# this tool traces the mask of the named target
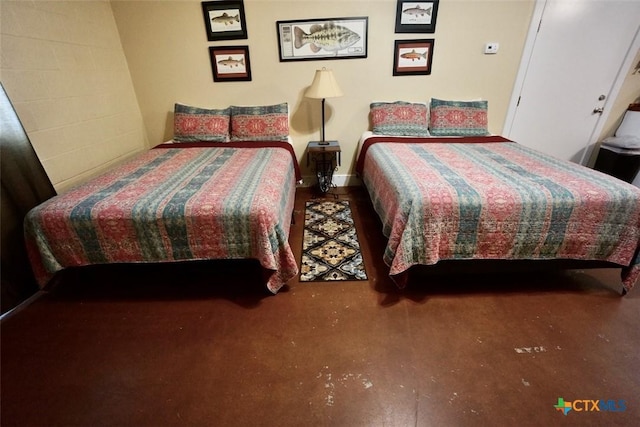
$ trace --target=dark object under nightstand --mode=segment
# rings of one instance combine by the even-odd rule
[[[594,169],[615,177],[629,183],[633,182],[640,169],[640,150],[631,148],[620,147],[603,143],[600,148],[594,167]]]
[[[333,173],[336,167],[340,165],[340,161],[341,149],[338,141],[309,141],[307,148],[307,167],[312,160],[315,164],[315,170],[319,188],[322,193],[326,193],[334,186],[333,181]]]

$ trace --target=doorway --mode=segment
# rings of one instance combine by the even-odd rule
[[[585,164],[606,120],[609,106],[613,104],[628,68],[640,46],[640,20],[640,2],[621,0],[606,1],[580,0],[537,0],[524,52],[505,123],[504,135],[517,142],[559,158]]]

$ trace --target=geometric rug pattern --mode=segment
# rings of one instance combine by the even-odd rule
[[[367,280],[367,277],[351,212],[349,201],[343,200],[315,200],[306,202],[300,281],[338,281]]]

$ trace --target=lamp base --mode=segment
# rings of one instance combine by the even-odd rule
[[[318,145],[328,145],[331,143],[328,141],[318,141]]]

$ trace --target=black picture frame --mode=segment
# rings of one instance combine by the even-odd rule
[[[331,18],[296,20],[277,21],[276,26],[278,41],[279,56],[280,62],[291,61],[319,60],[367,58],[368,32],[368,17],[342,17],[340,18]],[[338,31],[342,33],[340,38],[344,42],[331,45],[326,43],[327,39],[332,37],[318,37],[320,43],[314,43],[313,35],[318,35],[323,31]],[[325,47],[320,45],[325,43]]]
[[[251,72],[249,52],[248,46],[210,46],[209,53],[213,74],[213,78],[214,82],[251,81]]]
[[[248,39],[246,25],[246,21],[243,0],[233,0],[231,1],[214,1],[202,2],[202,7],[205,26],[208,41],[240,39]]]
[[[394,55],[393,76],[419,75],[427,75],[431,74],[434,48],[434,39],[416,39],[414,40],[395,40]]]
[[[434,33],[436,28],[436,23],[438,11],[439,0],[423,1],[415,1],[397,0],[396,18],[395,27],[395,33]]]

